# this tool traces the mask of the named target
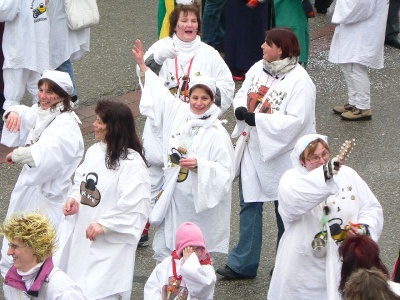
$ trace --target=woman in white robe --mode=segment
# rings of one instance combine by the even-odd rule
[[[239,241],[229,254],[226,265],[217,269],[217,273],[229,279],[248,278],[253,278],[257,276],[260,259],[263,235],[262,231],[263,223],[263,202],[273,202],[275,206],[276,221],[278,229],[277,245],[284,230],[283,225],[277,210],[277,191],[279,180],[283,173],[290,168],[290,160],[289,156],[298,138],[306,134],[315,132],[315,108],[316,90],[314,84],[304,68],[298,62],[300,51],[300,46],[296,36],[292,30],[285,28],[275,28],[266,32],[265,42],[260,46],[263,50],[263,59],[254,64],[246,74],[245,80],[233,101],[237,123],[232,138],[238,138],[235,149],[235,164],[236,174],[240,174],[239,180],[240,212],[240,226]]]
[[[186,221],[192,222],[199,226],[203,232],[210,252],[228,253],[230,230],[231,190],[233,175],[233,148],[229,135],[218,119],[220,109],[213,102],[215,94],[215,80],[208,76],[193,76],[189,92],[190,102],[185,103],[170,94],[158,77],[144,63],[143,52],[141,43],[138,39],[132,52],[145,79],[140,106],[140,111],[152,121],[156,120],[159,125],[156,130],[163,133],[162,147],[164,171],[179,164],[183,173],[179,176],[170,198],[171,202],[164,219],[156,233],[153,242],[154,256],[156,260],[161,261],[171,253],[175,245],[175,233],[180,224]],[[177,161],[172,158],[178,155]]]
[[[94,123],[95,137],[98,142],[88,149],[83,162],[75,172],[74,184],[69,193],[67,202],[64,207],[65,220],[60,226],[60,248],[55,257],[55,263],[73,279],[81,287],[87,299],[130,299],[134,272],[135,252],[143,229],[146,223],[150,210],[150,185],[147,168],[142,152],[142,147],[136,132],[134,120],[131,110],[126,104],[107,100],[98,101],[95,111],[98,117]]]
[[[153,72],[157,74],[163,83],[175,97],[185,102],[189,102],[188,91],[190,82],[194,76],[203,75],[207,75],[215,79],[218,92],[216,102],[221,109],[221,113],[225,112],[231,105],[234,93],[235,87],[231,72],[218,51],[200,40],[201,26],[200,9],[196,3],[186,5],[182,4],[177,4],[171,13],[169,21],[169,37],[166,37],[154,43],[145,54],[145,63]],[[157,120],[147,119],[143,134],[143,144],[146,151],[146,157],[150,164],[150,173],[152,184],[152,193],[153,197],[157,195],[162,185],[163,167],[162,139],[163,133],[157,130],[161,127]]]
[[[46,71],[38,83],[39,91],[39,103],[29,107],[23,105],[13,106],[4,112],[5,127],[2,133],[1,143],[9,147],[18,147],[6,156],[6,162],[23,164],[22,170],[12,193],[7,213],[7,217],[18,211],[36,211],[46,215],[50,218],[54,225],[58,225],[61,220],[63,207],[66,193],[71,186],[71,177],[79,164],[83,154],[83,139],[79,126],[80,120],[71,109],[71,97],[73,86],[70,78],[67,73],[56,71]],[[1,270],[3,276],[10,267],[12,262],[6,254],[7,250],[7,241],[3,239]]]
[[[339,259],[338,244],[350,234],[369,234],[373,240],[377,241],[380,237],[383,225],[383,216],[382,207],[365,182],[352,168],[335,163],[338,159],[330,159],[331,155],[325,135],[306,135],[299,139],[291,155],[293,167],[282,176],[278,190],[279,204],[279,211],[285,226],[285,231],[281,239],[278,249],[275,266],[267,298],[271,300],[288,299],[340,299],[338,290],[339,284],[341,263]],[[313,250],[312,243],[314,239],[324,245],[320,250]]]

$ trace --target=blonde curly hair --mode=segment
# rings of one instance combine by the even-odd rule
[[[32,248],[39,263],[43,261],[48,257],[51,256],[56,249],[57,237],[55,228],[47,217],[38,213],[24,212],[13,214],[10,218],[5,220],[0,228],[0,233],[6,237],[11,243],[14,238],[24,243],[29,247]]]

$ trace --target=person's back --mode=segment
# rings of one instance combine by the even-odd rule
[[[234,80],[240,81],[244,80],[245,73],[249,70],[251,66],[259,60],[262,55],[262,51],[260,47],[265,38],[265,32],[269,27],[269,11],[267,2],[260,3],[254,8],[246,7],[246,1],[227,1],[226,6],[226,19],[225,42],[225,61],[232,73]]]

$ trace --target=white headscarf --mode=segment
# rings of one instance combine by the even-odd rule
[[[52,80],[55,83],[59,86],[66,92],[70,95],[72,95],[73,91],[74,90],[72,81],[69,74],[65,72],[57,71],[54,70],[50,71],[45,71],[42,76],[42,80],[44,78]]]
[[[297,168],[299,167],[304,168],[301,164],[300,160],[299,158],[301,154],[310,143],[315,140],[319,138],[323,140],[327,143],[328,143],[328,137],[324,135],[316,134],[307,134],[309,135],[305,135],[298,139],[298,140],[290,156],[292,162],[293,168]]]
[[[215,79],[210,76],[206,75],[202,75],[200,74],[198,75],[194,74],[194,75],[190,77],[190,89],[192,89],[195,85],[202,84],[208,87],[212,91],[214,98],[216,94],[216,83]],[[215,97],[214,100],[215,102]]]

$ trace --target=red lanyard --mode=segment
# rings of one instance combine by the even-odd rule
[[[173,272],[174,278],[178,281],[182,279],[182,276],[181,275],[177,275],[176,268],[176,263],[174,258],[172,256],[172,262]]]
[[[188,90],[189,78],[192,64],[194,57],[195,56],[193,56],[190,61],[190,63],[188,69],[187,75],[183,74],[182,79],[184,79],[184,77],[187,77],[184,89],[184,100],[186,103],[186,95]],[[178,59],[179,58],[175,57],[175,67],[177,83],[178,87],[178,91],[180,91],[180,81],[178,75]]]

